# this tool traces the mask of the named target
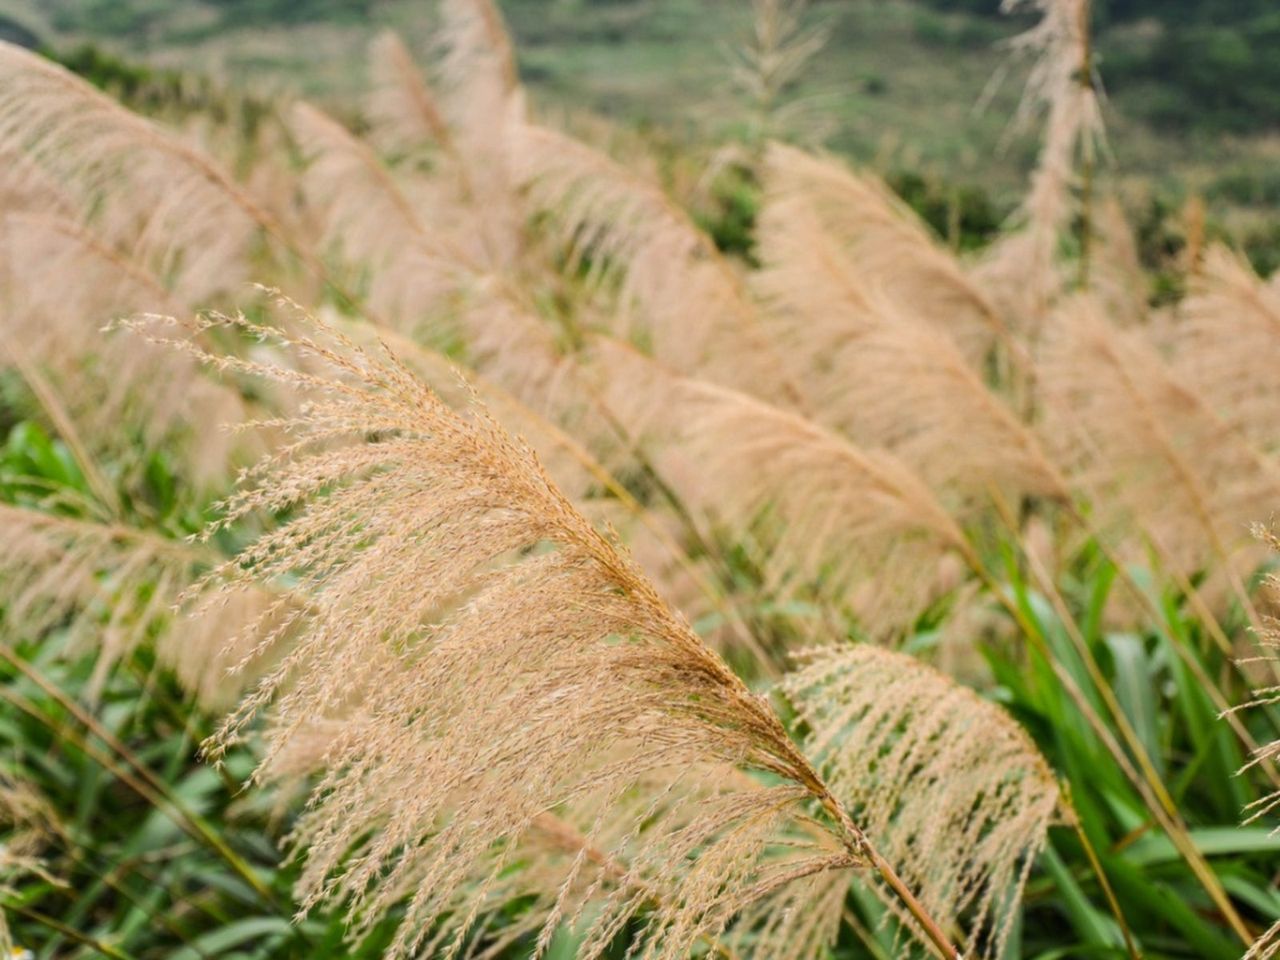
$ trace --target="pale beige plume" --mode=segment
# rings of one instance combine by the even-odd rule
[[[1269,362],[1280,350],[1280,285],[1263,281],[1243,257],[1217,244],[1207,249],[1196,273],[1192,276],[1189,296],[1180,304],[1173,329],[1174,367],[1187,383],[1222,419],[1269,453],[1280,453],[1280,428],[1276,414],[1280,390]]]
[[[1024,730],[1002,709],[910,656],[866,645],[819,648],[800,655],[800,666],[782,685],[809,732],[804,749],[848,809],[859,812],[877,847],[891,860],[934,918],[949,927],[966,929],[963,941],[967,957],[1002,957],[1029,872],[1058,815],[1059,793],[1054,774]],[[899,910],[891,891],[878,889],[889,908]],[[838,918],[842,904],[832,900],[827,906]]]
[[[171,607],[184,592],[220,558],[215,554],[138,527],[56,515],[33,508],[0,504],[0,533],[6,548],[0,556],[0,628],[9,642],[41,640],[56,628],[64,633],[72,653],[97,652],[97,666],[86,690],[95,696],[112,665],[154,637],[161,662],[174,669],[183,686],[207,706],[225,707],[234,702],[246,681],[269,660],[275,651],[254,649],[260,639],[247,630],[291,610],[287,596],[274,597],[254,588],[229,592],[197,618],[175,620]],[[239,679],[229,674],[239,666]]]
[[[732,539],[761,542],[766,588],[783,594],[810,593],[852,608],[868,630],[877,635],[909,624],[931,597],[933,578],[920,572],[934,569],[941,555],[964,546],[964,534],[922,481],[896,457],[879,450],[864,450],[814,422],[743,393],[673,374],[624,345],[601,339],[594,344],[593,355],[604,404],[688,508],[696,512],[710,532],[722,528]]]
[[[553,228],[575,264],[586,268],[593,283],[604,289],[617,282],[616,304],[607,308],[611,333],[636,343],[678,372],[713,380],[793,407],[803,405],[799,389],[787,380],[780,357],[769,342],[740,273],[659,186],[640,177],[589,146],[546,128],[524,125],[514,134],[513,150],[534,209],[551,213]]]
[[[1059,257],[1060,239],[1078,212],[1088,209],[1094,165],[1104,136],[1101,106],[1093,71],[1088,19],[1089,0],[1002,0],[1005,12],[1032,11],[1040,15],[1039,23],[1012,41],[1015,53],[1033,58],[1019,116],[1024,121],[1042,109],[1046,116],[1039,159],[1018,216],[1021,226],[992,245],[978,276],[1005,313],[1010,326],[1036,334],[1048,318],[1048,311],[1064,290],[1066,279]],[[1087,211],[1084,231],[1090,230]]]
[[[0,366],[17,368],[41,403],[59,408],[46,411],[56,431],[72,428],[89,453],[125,468],[126,475],[139,469],[136,443],[153,452],[163,447],[181,464],[186,478],[205,488],[228,478],[238,448],[247,446],[227,429],[247,419],[247,405],[235,389],[213,382],[195,362],[103,328],[118,316],[143,311],[168,311],[185,309],[151,274],[70,221],[40,214],[13,214],[0,221],[0,249],[5,255],[0,271],[0,335]],[[76,283],[60,282],[66,276],[76,277]]]
[[[963,510],[985,502],[990,491],[1065,497],[1066,485],[1034,437],[1003,399],[991,390],[958,343],[937,324],[928,322],[882,286],[867,286],[853,260],[817,219],[815,209],[807,203],[785,204],[766,213],[761,232],[764,268],[756,279],[767,326],[796,379],[814,401],[814,417],[863,446],[889,450],[911,466],[952,508]]]
[[[606,853],[627,865],[624,877],[590,884],[591,896],[579,901],[573,883],[565,882],[549,917],[581,919],[587,935],[580,956],[600,956],[619,928],[643,909],[642,956],[674,959],[722,929],[745,903],[791,878],[862,863],[861,835],[833,803],[764,700],[753,695],[662,601],[616,545],[593,529],[550,482],[530,452],[479,410],[456,414],[387,354],[365,352],[333,330],[320,327],[290,345],[333,370],[330,378],[272,365],[256,371],[303,389],[313,398],[290,426],[298,440],[253,472],[208,534],[251,515],[293,507],[293,518],[264,535],[213,576],[232,590],[284,578],[311,598],[296,644],[224,726],[218,742],[233,741],[255,713],[271,704],[264,773],[296,734],[323,718],[341,722],[326,754],[328,767],[293,835],[306,860],[298,893],[304,909],[326,899],[348,903],[356,938],[392,904],[409,895],[390,956],[414,955],[436,936],[432,956],[459,956],[542,814],[588,803],[598,811],[586,836],[593,846],[605,827],[622,835]],[[823,843],[797,841],[807,811],[828,810]],[[728,766],[767,775],[775,785],[716,773]],[[240,317],[226,322],[257,337],[277,334]],[[229,370],[253,369],[235,356],[211,360]],[[137,325],[163,338],[165,323],[139,321]]]
[[[77,217],[111,243],[129,249],[130,255],[157,275],[172,279],[170,288],[189,301],[198,301],[243,282],[248,247],[264,216],[253,201],[208,158],[144,118],[131,113],[65,69],[33,53],[0,40],[0,145],[7,154],[23,157],[23,163],[57,184],[64,198],[73,202]]]
[[[952,252],[941,245],[921,220],[879,180],[867,173],[856,173],[835,158],[817,156],[775,143],[768,150],[765,172],[765,199],[758,232],[762,260],[772,271],[837,270],[844,284],[866,296],[882,295],[896,303],[906,314],[932,326],[956,342],[974,365],[980,368],[993,343],[1007,336],[1001,317]],[[808,244],[820,244],[823,249],[804,255]],[[821,231],[821,236],[799,237],[799,231]]]
[[[1248,530],[1260,503],[1280,501],[1280,475],[1273,464],[1231,430],[1185,386],[1139,330],[1120,330],[1106,321],[1093,300],[1079,296],[1063,305],[1047,338],[1039,373],[1045,415],[1041,433],[1054,449],[1074,485],[1090,499],[1099,532],[1138,543],[1147,537],[1173,570],[1187,577],[1206,568],[1225,566],[1226,575],[1247,577],[1260,557]]]
[[[41,855],[50,841],[63,833],[51,806],[32,786],[0,770],[0,895],[19,899],[21,894],[11,885],[19,879],[35,877],[54,887],[64,885],[46,870]],[[6,920],[6,909],[0,906],[0,951],[7,957],[20,957],[27,952],[16,949]]]

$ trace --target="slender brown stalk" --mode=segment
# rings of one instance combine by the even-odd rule
[[[1111,687],[1060,592],[1032,552],[1028,551],[1026,556],[1037,582],[1045,592],[1075,649],[1080,656],[1095,689],[1102,698],[1107,710],[1138,765],[1141,777],[1129,776],[1146,804],[1234,931],[1247,946],[1254,938],[1230,901],[1227,892],[1192,838],[1177,805],[1156,770],[1146,749]],[[1037,644],[1052,663],[1056,660],[1042,636]],[[1039,633],[1019,610],[1018,620],[1039,637]],[[1086,718],[1098,716],[1089,703]],[[1006,525],[1013,523],[1013,519],[1001,511]],[[1121,768],[1133,772],[1133,767],[1126,763]],[[1012,611],[1018,607],[1011,603],[1006,606]],[[1079,704],[1084,712],[1087,699]],[[997,588],[994,592],[1002,596],[1005,592]],[[1114,753],[1118,761],[1122,754]],[[1096,722],[1102,724],[1100,716]]]
[[[1131,960],[1141,960],[1142,955],[1134,939],[1125,916],[1104,868],[1075,808],[1071,795],[1069,781],[1062,779],[1061,784],[1063,803],[1069,824],[1074,830],[1088,859],[1122,935]]]

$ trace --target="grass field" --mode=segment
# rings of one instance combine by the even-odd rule
[[[987,189],[1006,210],[1019,197],[1035,148],[1035,131],[1009,127],[1023,79],[1016,70],[984,98],[1001,59],[997,47],[1020,27],[963,12],[945,13],[911,0],[830,0],[815,5],[810,17],[831,26],[832,40],[799,92],[812,100],[830,146],[880,170],[905,169]],[[334,103],[350,103],[368,84],[365,53],[375,30],[390,26],[423,52],[433,29],[431,6],[418,0],[381,0],[364,7],[335,0],[277,3],[197,2],[193,0],[0,0],[0,13],[60,48],[88,40],[149,63],[206,73],[260,91],[293,91]],[[716,118],[726,113],[725,47],[745,38],[751,21],[748,5],[727,0],[509,0],[503,4],[518,44],[521,73],[540,102],[553,106],[592,109],[627,124],[652,124],[687,145],[726,132]],[[1254,228],[1280,204],[1274,171],[1280,158],[1280,133],[1261,129],[1254,136],[1224,135],[1214,129],[1162,134],[1139,121],[1152,87],[1110,90],[1111,169],[1135,210],[1154,193],[1176,207],[1190,191],[1206,195],[1212,208],[1237,229]],[[1143,45],[1150,29],[1140,24],[1115,30],[1103,39],[1100,68],[1106,81],[1107,53]]]
[[[48,960],[1280,960],[1280,378],[1280,244],[1249,246],[1249,229],[1280,237],[1261,136],[1231,142],[1239,110],[1203,114],[1178,139],[1138,123],[1144,92],[1124,89],[1100,111],[1087,0],[1037,0],[1019,23],[937,11],[938,3],[816,3],[832,38],[815,60],[791,0],[753,0],[754,45],[730,95],[724,54],[749,26],[739,5],[615,0],[507,4],[514,39],[490,0],[405,4],[383,0],[210,0],[193,3],[35,2],[5,5],[0,46],[0,958]],[[1005,61],[991,46],[1018,26],[1031,52],[977,116],[971,106]],[[1225,71],[1255,55],[1238,31],[1190,26]],[[1151,24],[1132,21],[1100,35],[1103,56],[1122,60]],[[834,153],[805,145],[788,102],[827,124]],[[1024,95],[1034,120],[998,149]],[[1095,165],[1103,117],[1114,161]]]

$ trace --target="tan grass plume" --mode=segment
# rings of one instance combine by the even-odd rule
[[[1023,729],[1006,712],[944,675],[906,655],[866,645],[814,649],[799,656],[800,666],[782,685],[810,732],[804,748],[841,801],[859,816],[880,851],[890,859],[936,919],[966,931],[964,942],[968,957],[1002,957],[1028,873],[1058,815],[1059,793],[1054,774]],[[878,889],[891,909],[900,909],[890,890]]]
[[[499,887],[540,815],[586,804],[597,811],[584,835],[593,847],[605,823],[623,834],[606,853],[627,865],[624,876],[594,890],[582,956],[598,956],[620,926],[643,911],[642,955],[681,958],[698,939],[714,938],[744,904],[794,878],[865,862],[864,840],[796,749],[765,700],[752,694],[661,600],[616,544],[591,527],[550,482],[532,454],[479,410],[456,414],[388,355],[362,350],[332,329],[318,328],[288,342],[334,371],[330,378],[274,366],[257,370],[311,392],[310,404],[288,425],[298,439],[252,473],[214,530],[252,514],[292,509],[292,518],[263,536],[214,574],[232,589],[282,578],[311,597],[297,643],[223,727],[218,743],[232,741],[256,712],[272,704],[264,772],[297,734],[324,718],[341,723],[326,753],[327,769],[293,835],[306,864],[298,892],[304,908],[325,899],[347,902],[357,936],[392,903],[410,894],[390,956],[404,956],[422,948],[438,920],[448,928],[437,955],[457,956],[469,948],[489,893]],[[550,916],[579,918],[573,883],[565,883]],[[795,841],[795,830],[822,810],[824,843]],[[280,335],[239,317],[226,322],[257,336]],[[727,768],[754,771],[774,784],[716,773]],[[219,357],[213,363],[249,370],[244,360]],[[164,320],[138,323],[163,338]],[[470,909],[454,912],[465,885]]]

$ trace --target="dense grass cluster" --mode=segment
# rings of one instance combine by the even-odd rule
[[[1280,284],[1207,235],[1201,205],[1181,212],[1179,253],[1153,277],[1100,164],[1102,116],[1086,0],[1027,0],[1030,28],[1013,47],[1031,69],[1023,112],[1045,130],[1024,202],[1003,224],[978,202],[931,204],[926,184],[908,181],[924,219],[875,176],[784,142],[798,113],[789,95],[825,40],[793,1],[757,0],[755,30],[732,60],[743,111],[738,142],[684,157],[586,114],[548,122],[522,88],[510,37],[490,0],[444,0],[437,47],[422,57],[388,34],[370,52],[373,93],[357,116],[333,117],[313,104],[219,99],[204,83],[123,104],[52,61],[0,42],[0,946],[56,957],[888,958],[1273,957],[1279,947],[1277,729],[1272,514],[1280,499]]]

